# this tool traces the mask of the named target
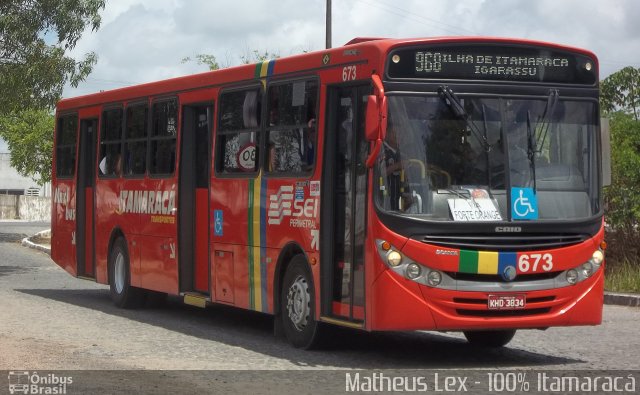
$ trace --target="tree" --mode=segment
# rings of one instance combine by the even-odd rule
[[[212,71],[230,67],[232,65],[228,58],[224,64],[219,63],[215,55],[209,54],[197,54],[193,57],[186,57],[181,60],[181,63],[186,63],[194,60],[199,65],[205,64]],[[249,64],[262,62],[267,60],[276,59],[280,57],[277,53],[272,53],[267,51],[261,52],[257,50],[250,51],[247,49],[245,54],[239,56],[241,64]]]
[[[628,66],[611,75],[600,82],[600,101],[602,114],[610,118],[611,148],[611,168],[612,182],[610,186],[605,189],[606,213],[606,218],[608,225],[607,239],[611,247],[608,251],[609,264],[613,263],[627,261],[640,263],[637,258],[640,253],[640,170],[640,105],[640,69]]]
[[[40,185],[50,181],[51,177],[51,166],[53,146],[54,116],[47,110],[28,109],[6,116],[0,117],[0,129],[4,134],[11,153],[11,164],[20,174],[33,179]]]
[[[87,53],[79,62],[65,54],[75,47],[86,27],[96,30],[101,22],[99,11],[104,8],[105,0],[0,0],[0,136],[6,140],[11,150],[11,162],[21,174],[31,177],[42,183],[50,178],[53,126],[52,109],[61,96],[64,87],[68,82],[74,87],[88,75],[96,61],[96,54]]]
[[[186,63],[190,61],[196,61],[198,65],[204,64],[208,66],[210,71],[217,70],[221,68],[215,56],[210,54],[196,54],[193,60],[191,57],[186,57],[182,59],[181,63]]]
[[[632,115],[637,122],[640,114],[640,68],[636,68],[629,66],[622,69],[606,78],[600,83],[601,97],[601,107],[604,113],[611,113],[619,110]]]
[[[634,229],[640,222],[640,170],[640,122],[635,120],[631,115],[618,112],[613,114],[610,120],[611,141],[612,185],[607,189],[608,217],[609,221],[618,228]]]
[[[5,114],[27,108],[51,108],[59,98],[66,83],[76,86],[89,74],[97,56],[93,53],[86,54],[83,60],[78,62],[64,54],[73,49],[87,26],[95,30],[100,26],[99,10],[104,8],[104,0],[0,0],[0,112]]]
[[[249,52],[247,49],[246,54],[240,56],[241,62],[244,64],[248,64],[257,63],[279,58],[281,56],[277,53],[271,53],[267,51],[261,52],[257,50],[253,50],[253,52]]]

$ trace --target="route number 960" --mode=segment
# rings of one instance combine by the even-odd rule
[[[518,262],[518,270],[520,273],[537,272],[541,270],[547,272],[552,270],[553,266],[553,257],[549,252],[544,254],[523,254],[519,257]]]

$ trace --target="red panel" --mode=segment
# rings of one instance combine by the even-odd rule
[[[249,249],[244,245],[234,245],[232,246],[225,246],[225,250],[234,252],[234,267],[233,271],[234,277],[234,306],[241,307],[247,309],[251,308],[250,292],[249,283],[250,285],[249,264]]]
[[[141,259],[141,255],[142,243],[139,236],[132,235],[128,238],[129,239],[129,248],[130,270],[130,276],[131,284],[136,287],[141,287],[141,265],[140,261]]]
[[[350,305],[346,303],[342,303],[334,301],[332,305],[333,313],[335,315],[344,317],[349,319],[350,313]],[[364,306],[353,306],[353,318],[357,320],[364,320]]]
[[[196,202],[195,229],[195,289],[202,292],[209,292],[209,260],[208,247],[209,225],[208,205],[209,195],[207,189],[196,189],[196,194],[195,198]]]
[[[93,239],[94,232],[93,229],[93,188],[85,188],[85,234],[86,232],[85,241],[85,275],[90,277],[94,276],[93,259],[94,252]]]
[[[126,237],[131,233],[130,226],[123,226],[122,222],[123,215],[119,214],[119,192],[122,188],[122,184],[121,180],[113,179],[102,179],[98,178],[96,182],[95,205],[96,209],[95,216],[96,240],[95,246],[96,262],[95,278],[98,283],[108,284],[107,265],[108,259],[109,241],[114,228],[119,227],[123,230]]]
[[[219,302],[234,304],[234,256],[233,252],[217,250],[214,252],[215,266],[215,300]]]
[[[140,267],[141,283],[142,288],[173,294],[178,294],[178,272],[176,262],[176,246],[175,239],[171,238],[148,236],[140,236],[141,248],[141,263]]]
[[[52,258],[55,263],[74,276],[77,276],[76,246],[75,241],[76,219],[76,190],[74,180],[57,180],[57,185],[53,192],[52,221]]]

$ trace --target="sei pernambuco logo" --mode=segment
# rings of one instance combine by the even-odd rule
[[[72,376],[62,376],[54,373],[40,374],[36,372],[20,371],[10,371],[8,376],[9,384],[9,390],[10,394],[66,394],[69,385],[73,383]]]

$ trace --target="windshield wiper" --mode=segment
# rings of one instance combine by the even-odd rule
[[[534,191],[536,191],[536,178],[535,157],[536,153],[540,153],[536,149],[536,143],[535,138],[531,128],[531,121],[530,112],[531,111],[527,110],[527,154],[529,161]]]
[[[468,200],[472,197],[471,196],[466,190],[463,192],[467,192],[467,195],[461,192],[463,191],[450,188],[446,189],[440,189],[439,188],[438,193],[442,193],[440,192],[443,191],[448,194],[453,195],[461,199]]]
[[[469,128],[474,136],[480,143],[486,152],[490,152],[492,145],[487,141],[486,132],[482,133],[473,122],[469,120],[469,116],[462,105],[460,101],[452,90],[447,86],[439,86],[438,91],[439,95],[444,102],[448,105],[457,117],[465,121],[466,126]]]
[[[546,106],[544,111],[541,117],[538,117],[538,126],[536,128],[538,132],[535,137],[535,144],[534,149],[535,153],[541,153],[543,147],[547,137],[549,129],[551,125],[552,118],[558,103],[559,99],[559,91],[556,89],[551,89],[549,93]],[[541,136],[542,140],[538,146]]]

